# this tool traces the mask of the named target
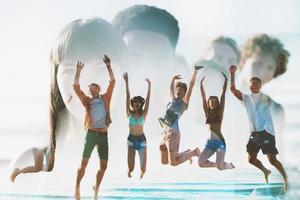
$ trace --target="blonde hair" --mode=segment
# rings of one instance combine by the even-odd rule
[[[115,63],[123,64],[126,56],[126,47],[121,35],[109,22],[99,18],[86,19],[88,20],[80,19],[76,20],[67,25],[59,35],[51,51],[50,57],[51,67],[50,99],[49,106],[50,132],[50,148],[54,151],[56,147],[56,127],[58,115],[66,106],[62,98],[57,81],[57,73],[59,65],[68,64],[74,64],[79,60],[84,62],[93,61],[99,61],[104,54],[108,54]]]
[[[267,54],[273,56],[276,61],[276,69],[274,74],[274,78],[284,73],[287,69],[288,57],[289,59],[290,54],[285,48],[284,50],[284,45],[277,39],[266,34],[258,34],[248,39],[245,43],[242,48],[241,60],[239,65],[240,69],[242,69],[247,59],[255,54],[259,53],[260,54]]]

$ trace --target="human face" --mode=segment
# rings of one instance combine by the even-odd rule
[[[89,85],[89,91],[92,97],[94,98],[99,97],[100,89],[100,85],[99,87],[94,84],[90,84],[92,85]]]
[[[249,88],[252,93],[259,93],[260,89],[261,89],[261,83],[260,81],[256,79],[252,79],[249,83]]]
[[[71,64],[65,63],[58,66],[58,71],[57,76],[58,86],[64,102],[69,112],[78,119],[81,120],[83,119],[85,113],[85,109],[73,89],[73,86],[76,69],[76,63]],[[90,93],[92,97],[94,95],[91,93],[89,85],[92,83],[96,83],[106,89],[109,83],[109,77],[106,66],[102,61],[96,62],[85,62],[84,68],[82,69],[80,77],[80,87],[87,96]],[[121,71],[119,66],[115,62],[113,66],[112,66],[116,79],[120,78]],[[114,90],[114,96],[118,94],[119,88],[117,83]],[[112,98],[112,108],[116,103],[116,98]],[[95,91],[95,93],[99,94],[99,92]],[[92,90],[94,94],[94,89],[92,89]]]
[[[215,110],[219,105],[219,103],[217,99],[215,98],[211,98],[210,100],[209,98],[208,104],[210,109]]]
[[[148,31],[132,31],[125,33],[124,40],[127,45],[129,54],[129,61],[130,63],[127,67],[126,65],[128,74],[137,74],[134,76],[130,76],[130,78],[133,82],[138,83],[144,82],[145,77],[153,80],[152,84],[153,92],[156,94],[152,96],[160,100],[161,100],[161,95],[167,92],[168,87],[161,87],[169,84],[170,78],[173,73],[173,68],[175,60],[174,50],[171,45],[168,38],[164,35]],[[139,84],[131,85],[135,91],[142,92]]]
[[[182,87],[178,86],[176,87],[175,88],[175,98],[183,98],[184,97],[186,92]]]
[[[243,67],[241,74],[243,78],[244,78],[246,82],[249,82],[252,77],[258,77],[262,82],[263,85],[273,79],[275,73],[276,67],[276,60],[271,55],[258,53],[247,59]]]
[[[238,63],[238,57],[235,51],[230,46],[225,43],[221,42],[217,42],[213,44],[211,49],[208,52],[205,58],[205,59],[214,61],[222,67],[226,69],[230,69],[229,68],[232,64],[237,65]]]
[[[134,111],[138,111],[140,109],[141,105],[142,104],[138,101],[134,101],[132,106]]]

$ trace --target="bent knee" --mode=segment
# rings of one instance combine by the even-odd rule
[[[161,160],[161,162],[164,166],[165,165],[169,164],[168,160]]]
[[[249,156],[248,161],[250,164],[254,164],[256,162],[256,158],[250,157]]]
[[[105,171],[107,168],[107,164],[104,164],[100,166],[100,169],[101,171]]]
[[[198,162],[198,166],[203,168],[204,166],[205,168],[205,162]]]
[[[276,159],[269,159],[270,164],[272,165],[276,165],[278,162],[278,160]]]
[[[178,164],[178,162],[176,158],[172,158],[171,156],[169,164],[172,166],[177,166]]]

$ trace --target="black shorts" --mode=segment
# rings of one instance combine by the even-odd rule
[[[249,154],[253,153],[257,153],[262,149],[263,154],[271,154],[275,155],[278,154],[278,151],[276,147],[275,137],[264,130],[265,131],[260,131],[252,132],[252,133],[248,142],[247,147],[247,151]]]

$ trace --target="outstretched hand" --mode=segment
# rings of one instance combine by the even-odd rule
[[[231,65],[229,69],[230,73],[233,74],[236,72],[237,67],[235,65]]]
[[[147,77],[145,80],[148,84],[149,86],[151,83],[151,82]]]
[[[228,79],[224,72],[222,72],[222,74],[226,82],[227,82]]]
[[[195,65],[194,68],[195,71],[197,71],[205,67],[203,66],[199,66]]]
[[[181,75],[176,75],[172,78],[175,80],[177,80],[181,79]]]
[[[77,71],[81,71],[83,69],[84,65],[84,63],[80,61],[78,61],[76,67]]]
[[[127,81],[128,83],[128,73],[126,71],[123,75],[123,77],[126,83]]]
[[[104,55],[103,60],[104,63],[108,66],[112,65],[111,64],[111,61],[109,57],[106,55]]]

